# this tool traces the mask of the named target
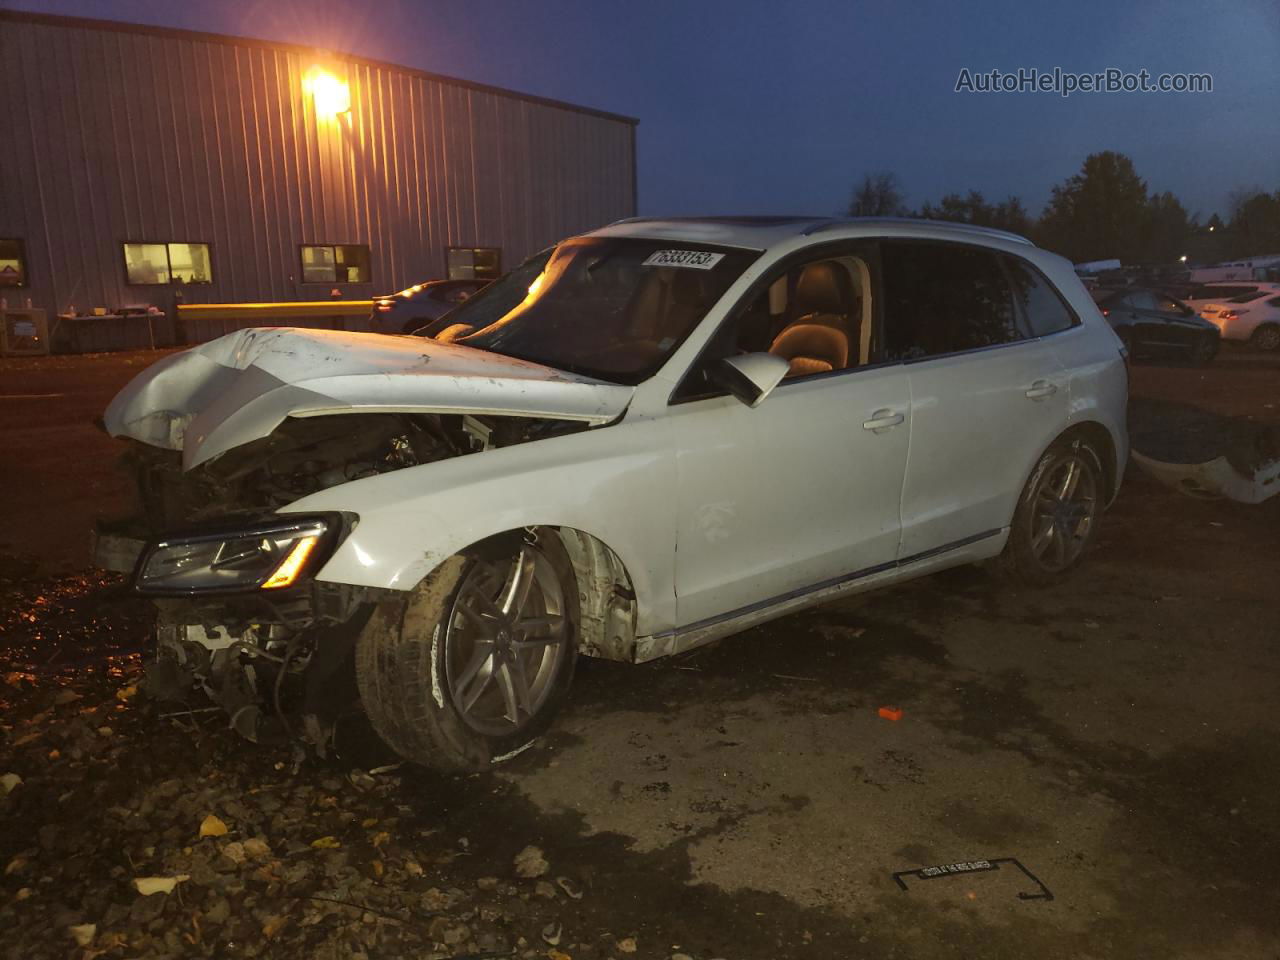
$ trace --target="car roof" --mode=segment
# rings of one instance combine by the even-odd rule
[[[763,251],[793,238],[820,234],[829,239],[864,236],[871,232],[883,236],[892,236],[964,239],[987,238],[1033,246],[1027,238],[1008,232],[974,225],[909,218],[839,218],[812,216],[707,216],[703,217],[635,218],[617,221],[585,235],[661,239],[704,243]]]

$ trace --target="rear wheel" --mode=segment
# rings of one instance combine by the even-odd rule
[[[1095,450],[1083,439],[1056,441],[1041,457],[1025,486],[1014,515],[1007,544],[1000,558],[1001,566],[1014,578],[1027,584],[1044,585],[1052,583],[1076,567],[1094,541],[1104,496],[1102,462]]]
[[[1258,328],[1254,333],[1251,339],[1251,343],[1254,348],[1263,351],[1269,352],[1280,349],[1280,326],[1270,324]]]
[[[425,579],[406,601],[384,605],[373,617],[357,644],[357,682],[372,726],[397,753],[423,765],[443,769],[481,769],[522,751],[544,732],[567,694],[576,661],[577,592],[567,555],[554,532],[544,532],[536,539],[505,537],[448,559]]]

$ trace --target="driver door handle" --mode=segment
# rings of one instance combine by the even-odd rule
[[[864,429],[873,431],[878,433],[903,423],[905,419],[905,414],[897,413],[889,409],[882,409],[874,412],[870,419],[863,422]]]
[[[1034,400],[1040,400],[1051,396],[1057,392],[1057,386],[1046,380],[1041,379],[1034,382],[1029,389],[1025,392],[1025,396]]]

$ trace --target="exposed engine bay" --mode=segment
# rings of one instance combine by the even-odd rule
[[[586,424],[561,420],[470,415],[370,413],[288,418],[271,435],[242,445],[217,458],[184,472],[180,452],[132,441],[124,461],[136,476],[142,520],[151,536],[212,520],[273,511],[310,493],[370,476],[583,429]]]
[[[271,434],[183,472],[181,451],[161,449],[132,439],[123,460],[137,482],[138,511],[127,519],[101,525],[98,538],[99,563],[128,571],[142,544],[186,530],[271,518],[277,509],[311,493],[362,478],[588,428],[585,423],[561,420],[462,414],[369,413],[288,418]],[[232,727],[252,741],[300,739],[323,754],[331,744],[340,718],[359,709],[349,661],[358,634],[379,602],[399,602],[402,592],[307,580],[282,591],[158,598],[157,656],[147,671],[146,688],[156,699],[184,702],[200,689],[228,712]],[[113,552],[125,562],[101,559]]]

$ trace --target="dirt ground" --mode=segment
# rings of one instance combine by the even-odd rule
[[[0,533],[0,775],[16,774],[0,790],[0,956],[530,957],[685,957],[1280,958],[1280,898],[1272,876],[1280,854],[1280,712],[1276,707],[1280,496],[1258,506],[1189,500],[1131,469],[1086,567],[1050,590],[1014,590],[977,569],[959,569],[871,596],[798,614],[691,654],[641,667],[585,661],[569,707],[545,743],[492,774],[448,779],[405,768],[369,774],[370,758],[295,762],[288,752],[240,742],[216,714],[165,715],[133,692],[149,614],[82,561],[91,517],[117,507],[125,488],[110,468],[115,445],[92,426],[111,394],[155,355],[0,360],[0,487],[7,493]],[[1280,358],[1227,350],[1209,369],[1139,366],[1132,373],[1136,433],[1177,446],[1179,410],[1280,427]],[[182,877],[171,894],[140,895],[135,878]],[[987,861],[993,868],[923,878],[922,867]]]

